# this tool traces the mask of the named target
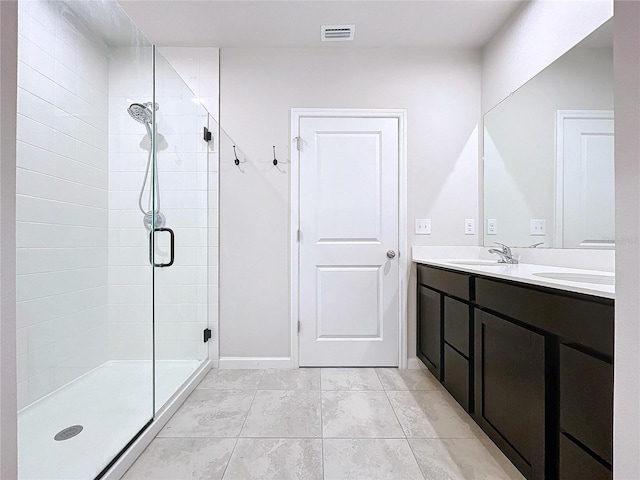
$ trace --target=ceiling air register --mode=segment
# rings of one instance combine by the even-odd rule
[[[321,28],[321,41],[353,41],[355,33],[355,25],[323,25]]]

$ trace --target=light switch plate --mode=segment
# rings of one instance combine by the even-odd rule
[[[546,235],[546,219],[531,219],[530,224],[530,234],[533,236],[542,236]]]
[[[487,235],[496,235],[497,233],[497,219],[487,219]]]
[[[431,233],[431,219],[415,219],[415,234],[418,235],[430,235]]]
[[[475,219],[465,219],[464,228],[464,234],[467,235],[471,235],[475,234]]]

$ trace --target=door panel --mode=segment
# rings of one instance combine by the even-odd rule
[[[306,118],[300,120],[299,129],[303,147],[300,153],[300,223],[301,235],[300,250],[299,318],[301,323],[299,354],[300,366],[345,366],[398,365],[398,120],[394,118]],[[392,251],[395,256],[388,258],[387,251]]]
[[[563,247],[569,248],[607,245],[607,242],[613,242],[615,229],[614,214],[615,181],[614,176],[614,118],[588,118],[589,112],[585,112],[585,116],[581,118],[564,118],[562,126],[563,135],[559,161],[562,166],[563,196],[561,200],[563,223]]]

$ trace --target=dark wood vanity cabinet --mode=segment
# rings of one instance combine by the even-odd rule
[[[456,400],[468,411],[471,407],[470,344],[470,307],[470,276],[463,274],[418,266],[417,345],[417,355],[432,373],[437,377]],[[443,293],[455,294],[456,298]]]
[[[612,479],[613,336],[614,300],[501,280],[418,264],[418,355],[451,393],[527,479]],[[430,365],[424,358],[434,358],[437,364]],[[429,357],[420,352],[430,351]]]
[[[545,336],[481,310],[475,310],[475,383],[476,401],[474,418],[512,462],[528,478],[545,479]]]
[[[581,351],[579,346],[561,343],[559,353],[560,381],[560,478],[569,480],[576,478],[576,469],[586,465],[591,467],[578,478],[585,479],[610,479],[613,460],[613,430],[612,426],[613,408],[613,363],[604,355],[593,356],[592,352]]]
[[[442,308],[441,293],[418,284],[417,297],[418,295],[417,315],[418,319],[417,324],[417,336],[418,340],[417,349],[417,355],[431,372],[441,381],[441,356],[442,352],[441,339],[441,314]]]
[[[470,411],[470,392],[472,391],[470,383],[471,379],[470,374],[471,363],[469,358],[470,352],[470,305],[461,301],[443,295],[444,308],[443,317],[443,369],[442,382],[445,387],[466,411]]]

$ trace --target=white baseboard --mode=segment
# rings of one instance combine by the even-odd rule
[[[198,369],[190,378],[172,397],[162,408],[157,414],[151,424],[122,455],[106,473],[102,478],[105,480],[116,480],[121,478],[171,418],[197,386],[207,373],[211,370],[212,362],[209,360],[202,365]]]
[[[407,368],[410,369],[426,369],[425,365],[416,357],[412,357],[408,359]]]
[[[262,369],[266,368],[283,369],[288,369],[293,368],[291,358],[287,357],[220,357],[218,364],[218,369]]]

